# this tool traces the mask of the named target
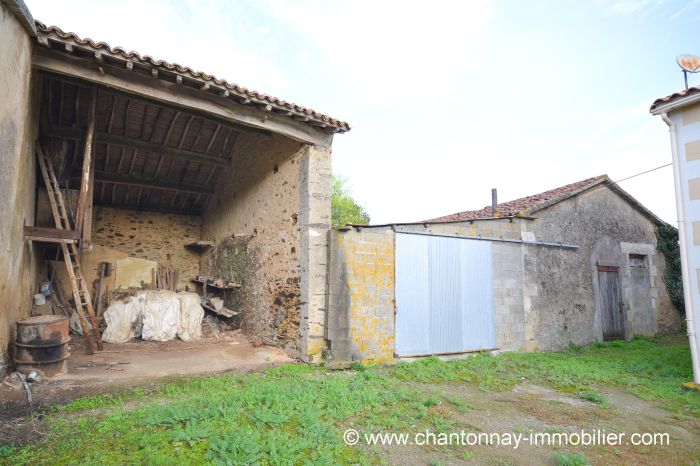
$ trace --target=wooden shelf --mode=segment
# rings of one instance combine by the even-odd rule
[[[190,280],[193,282],[198,283],[205,285],[208,288],[212,288],[216,289],[227,290],[241,288],[241,285],[230,281],[225,282],[224,286],[217,285],[213,283],[216,280],[214,279],[207,280],[202,277],[196,277]]]

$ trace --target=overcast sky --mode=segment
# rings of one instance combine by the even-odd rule
[[[653,100],[683,88],[682,74],[675,63],[677,53],[700,53],[700,1],[624,0],[574,1],[395,1],[329,0],[273,1],[195,0],[173,1],[123,0],[24,0],[36,19],[96,40],[185,65],[348,121],[354,129],[334,138],[333,173],[348,177],[355,197],[369,211],[373,223],[415,221],[464,210],[478,209],[490,203],[490,188],[497,187],[501,202],[605,173],[616,180],[671,162],[667,125],[647,112]],[[672,170],[668,167],[624,182],[620,185],[666,221],[676,223]]]

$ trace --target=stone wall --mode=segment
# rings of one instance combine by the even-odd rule
[[[199,265],[200,255],[195,251],[185,248],[186,244],[201,240],[201,217],[146,211],[141,211],[95,206],[93,211],[92,234],[92,243],[104,248],[95,248],[89,254],[92,262],[109,261],[110,257],[101,258],[105,247],[123,253],[131,257],[155,261],[159,264],[177,270],[179,278],[178,289],[195,288],[190,279],[199,274]]]
[[[597,266],[600,261],[619,263],[626,324],[625,338],[639,334],[650,335],[659,330],[659,316],[663,316],[665,330],[678,329],[678,313],[672,308],[661,279],[664,262],[656,249],[655,224],[618,194],[607,188],[596,188],[537,212],[535,220],[522,220],[523,233],[544,241],[561,242],[578,245],[578,250],[524,246],[526,339],[526,350],[552,350],[564,348],[571,343],[586,344],[603,339]],[[640,293],[632,279],[628,260],[630,252],[646,254],[649,284],[645,289],[646,298],[632,297],[632,293]]]
[[[215,241],[218,246],[202,258],[201,267],[203,273],[235,280],[242,284],[242,289],[230,293],[226,301],[241,313],[241,325],[246,334],[262,338],[266,343],[283,347],[292,356],[301,357],[300,326],[302,317],[300,256],[302,247],[300,218],[301,210],[301,167],[306,149],[300,144],[283,137],[251,134],[241,138],[234,150],[231,172],[221,176],[215,194],[206,207],[202,217],[202,238]]]
[[[395,284],[394,280],[395,258],[395,235],[392,229],[364,228],[360,230],[338,231],[333,229],[330,233],[330,248],[327,338],[330,343],[331,361],[337,362],[361,361],[382,363],[394,361],[395,327]]]
[[[606,188],[599,188],[553,205],[537,213],[537,218],[494,219],[455,223],[398,225],[394,227],[371,227],[331,233],[327,338],[330,342],[331,356],[336,360],[390,361],[393,357],[395,304],[394,261],[395,252],[394,231],[403,231],[570,244],[578,245],[579,249],[493,241],[493,284],[497,349],[509,351],[560,350],[571,343],[584,344],[602,340],[602,330],[598,295],[597,264],[599,260],[619,260],[626,327],[625,337],[679,331],[680,316],[673,307],[661,278],[665,267],[662,255],[656,251],[655,223],[618,194]]]
[[[37,266],[36,247],[23,239],[23,225],[33,225],[35,206],[35,165],[34,143],[37,131],[39,86],[33,82],[31,72],[31,39],[12,13],[8,11],[4,3],[0,2],[0,81],[0,187],[0,252],[0,379],[5,375],[8,344],[12,337],[15,322],[28,315],[31,309],[31,297],[38,287],[35,279]]]
[[[310,362],[321,362],[323,352],[326,348],[325,336],[326,310],[328,287],[328,234],[331,224],[331,195],[332,175],[330,137],[327,146],[306,146],[301,160],[300,218],[299,216],[301,245],[300,262],[300,271],[301,315],[300,336],[302,344],[302,358]]]

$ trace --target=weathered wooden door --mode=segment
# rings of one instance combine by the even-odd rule
[[[624,338],[624,321],[619,272],[619,267],[609,266],[598,266],[598,273],[601,302],[601,307],[603,331],[603,336],[604,340]]]

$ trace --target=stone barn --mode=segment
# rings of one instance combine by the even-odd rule
[[[519,351],[556,350],[575,344],[679,331],[680,317],[670,300],[663,281],[666,260],[656,247],[656,230],[662,221],[604,175],[513,201],[475,211],[462,212],[417,223],[350,227],[331,231],[330,282],[327,332],[332,358],[338,361],[358,360],[391,361],[395,358],[487,350]]]
[[[244,333],[306,361],[319,361],[323,349],[326,297],[327,232],[330,224],[331,146],[334,134],[349,131],[348,124],[317,112],[222,80],[203,72],[131,52],[35,22],[21,0],[1,0],[0,5],[0,189],[0,353],[0,374],[7,360],[15,322],[31,314],[33,296],[51,275],[64,285],[67,299],[72,298],[61,247],[78,245],[83,276],[75,278],[91,285],[100,279],[103,291],[165,283],[169,289],[201,291],[202,282],[215,277],[209,288],[220,288],[225,308],[235,311]],[[58,227],[53,208],[59,192],[65,205],[67,224]],[[55,178],[48,191],[44,169],[49,167]]]

